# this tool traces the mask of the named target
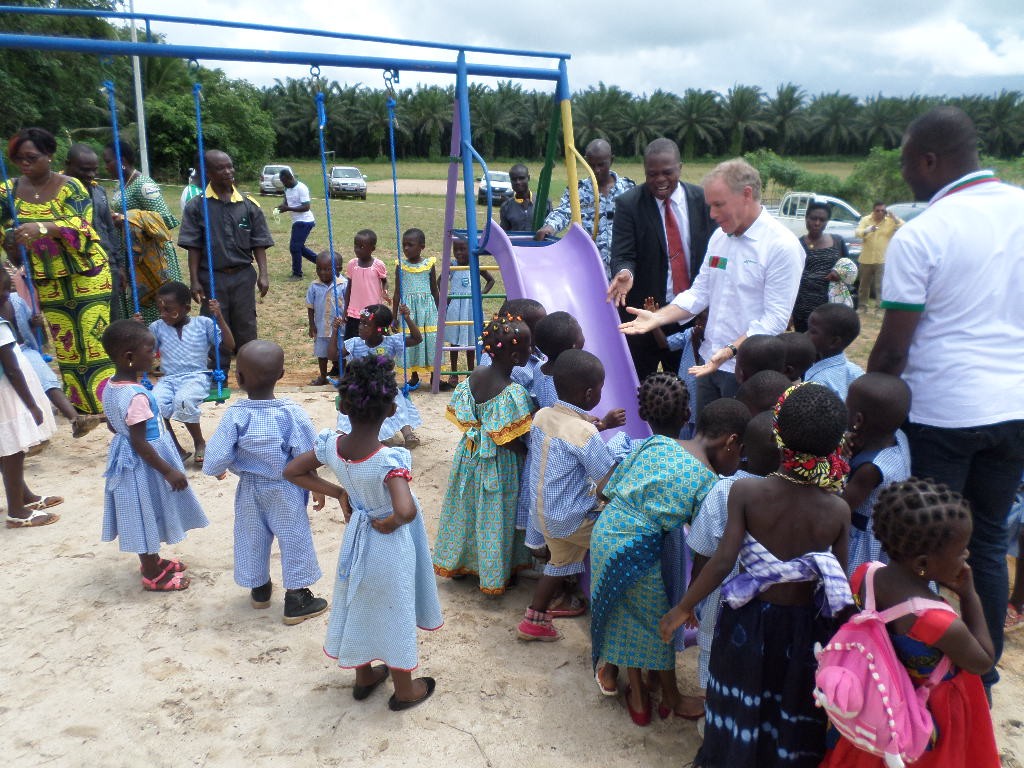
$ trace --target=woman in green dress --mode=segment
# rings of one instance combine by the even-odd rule
[[[168,207],[158,184],[135,167],[136,155],[134,148],[122,139],[119,143],[121,164],[125,186],[125,196],[132,233],[135,274],[143,319],[149,324],[160,317],[155,298],[157,288],[167,281],[180,281],[182,275],[173,241],[167,236],[154,234],[170,231],[181,224]],[[117,154],[112,143],[105,148],[103,156],[107,171],[113,179],[118,179]],[[118,189],[111,198],[111,209],[115,223],[122,227],[123,217],[121,194]],[[125,299],[129,306],[128,317],[134,310],[129,287]],[[159,221],[146,221],[158,217]]]

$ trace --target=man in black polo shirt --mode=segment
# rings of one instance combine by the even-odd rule
[[[210,150],[204,153],[208,182],[205,194],[208,206],[216,297],[238,348],[257,337],[255,288],[264,297],[269,289],[266,249],[274,244],[262,210],[254,198],[239,192],[234,185],[234,170],[232,160],[225,152]],[[189,273],[193,299],[201,304],[202,315],[209,315],[207,300],[210,290],[204,230],[203,195],[190,200],[184,209],[178,245],[188,251]],[[230,363],[230,353],[221,347],[221,367],[227,373]]]

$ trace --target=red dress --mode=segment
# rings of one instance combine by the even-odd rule
[[[927,702],[937,728],[936,742],[910,768],[997,768],[1001,765],[988,704],[980,677],[955,668],[933,689]],[[924,681],[941,659],[942,653],[932,646],[945,632],[956,617],[947,611],[926,611],[918,618],[907,635],[890,634],[897,655],[908,670],[915,684]],[[884,759],[857,748],[829,726],[828,747],[820,768],[885,768]],[[859,594],[867,562],[855,572],[851,582],[855,596]]]

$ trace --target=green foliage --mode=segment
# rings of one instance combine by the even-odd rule
[[[876,146],[870,152],[867,158],[855,166],[854,170],[842,185],[842,196],[855,206],[862,210],[869,209],[875,200],[893,202],[913,199],[910,189],[903,180],[900,171],[900,153],[898,149],[885,149]]]

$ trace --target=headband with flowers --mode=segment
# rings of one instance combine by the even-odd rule
[[[836,449],[827,456],[819,456],[804,452],[796,451],[787,447],[779,434],[779,413],[784,403],[795,390],[803,386],[822,386],[819,384],[805,382],[791,386],[781,395],[773,411],[773,433],[777,444],[782,452],[781,469],[809,485],[813,485],[832,492],[841,492],[844,488],[849,470],[849,465],[842,455],[845,437],[840,442]]]

